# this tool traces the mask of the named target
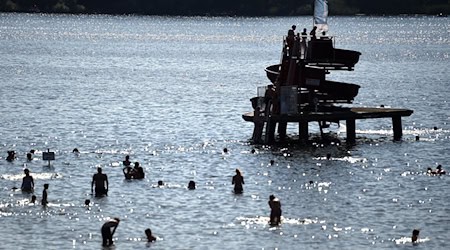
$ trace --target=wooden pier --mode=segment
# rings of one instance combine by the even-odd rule
[[[307,140],[309,136],[308,127],[308,122],[335,122],[346,121],[346,143],[351,144],[355,143],[356,137],[356,120],[380,118],[392,118],[393,136],[393,140],[401,140],[402,136],[402,124],[401,117],[410,116],[413,112],[413,110],[406,109],[384,108],[352,107],[353,108],[333,107],[327,110],[316,112],[310,112],[302,114],[290,115],[279,115],[261,116],[259,122],[263,123],[262,129],[265,129],[264,139],[263,144],[273,144],[275,141],[275,134],[277,123],[278,125],[278,131],[280,140],[284,140],[286,136],[286,131],[287,123],[299,123],[299,140]],[[243,115],[244,121],[255,122],[254,112],[248,112]],[[255,129],[261,129],[256,126]]]

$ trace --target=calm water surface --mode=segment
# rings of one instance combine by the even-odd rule
[[[403,142],[392,142],[391,121],[382,119],[357,122],[357,145],[347,148],[344,142],[292,147],[256,147],[249,144],[253,125],[242,121],[241,114],[251,110],[249,99],[256,95],[256,87],[268,84],[263,68],[279,62],[282,37],[292,24],[310,29],[312,18],[187,18],[93,15],[89,16],[22,14],[0,14],[0,210],[2,249],[101,249],[100,227],[108,217],[120,217],[122,221],[115,235],[117,249],[330,249],[449,249],[448,234],[450,230],[450,176],[430,177],[425,174],[426,168],[441,164],[450,171],[448,156],[450,129],[449,81],[450,23],[448,18],[422,17],[336,17],[330,19],[331,34],[336,36],[336,47],[361,51],[362,56],[354,71],[331,72],[329,79],[361,84],[354,106],[386,106],[414,109],[414,115],[403,119]],[[35,193],[40,201],[44,182],[50,184],[48,208],[28,205],[29,195],[13,189],[20,186],[24,167],[29,168],[36,184]],[[90,179],[99,165],[110,178],[109,197],[98,199],[90,194]],[[143,181],[124,182],[121,162],[127,154],[143,165],[147,175]],[[283,222],[280,227],[268,227],[269,208],[267,203],[270,193],[282,199]],[[240,168],[245,177],[244,195],[233,195],[231,181],[235,168]],[[421,243],[414,247],[402,237],[410,237],[413,228],[421,228]],[[345,123],[338,127],[333,125],[329,135],[339,139],[345,139]],[[144,231],[149,226],[160,240],[150,245],[144,241]],[[56,160],[48,167],[41,154],[49,148],[56,153]],[[5,160],[8,149],[18,152],[18,159],[11,163]],[[33,161],[27,163],[25,155],[31,149],[37,150]],[[197,181],[197,190],[189,191],[186,187],[189,180]],[[318,137],[318,127],[310,124],[310,138]],[[294,137],[299,129],[289,125],[289,133]],[[84,199],[92,199],[90,210],[84,207]],[[165,187],[156,187],[157,180],[165,181]],[[71,153],[76,146],[81,152],[78,156]],[[323,159],[328,152],[332,154],[332,160]],[[226,146],[230,153],[221,153]]]

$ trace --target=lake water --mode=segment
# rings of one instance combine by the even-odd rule
[[[250,98],[256,95],[256,88],[269,83],[263,68],[279,62],[282,38],[292,24],[310,29],[312,25],[311,17],[268,18],[168,17],[86,15],[0,14],[0,221],[1,249],[101,249],[100,227],[107,218],[119,216],[122,220],[115,235],[116,249],[333,249],[410,249],[413,245],[405,239],[418,227],[422,241],[413,249],[449,249],[448,234],[450,230],[450,176],[426,176],[426,169],[440,164],[449,171],[450,107],[449,82],[450,22],[448,18],[424,17],[333,17],[329,20],[330,34],[335,36],[335,47],[360,51],[362,55],[354,71],[332,72],[327,78],[362,85],[354,106],[410,108],[414,115],[402,119],[404,136],[401,142],[392,141],[391,119],[357,120],[357,143],[351,148],[340,142],[292,147],[262,147],[249,144],[254,124],[242,121],[241,114],[251,110]],[[49,183],[49,207],[29,206],[30,195],[13,189],[20,186],[25,166],[30,169],[36,185],[35,193],[40,201],[44,183]],[[109,196],[101,199],[91,196],[90,183],[99,165],[109,177]],[[127,155],[144,166],[146,177],[143,181],[124,181],[121,162]],[[267,225],[270,210],[267,203],[270,193],[281,199],[284,220],[279,228]],[[245,177],[244,195],[233,195],[231,179],[238,167]],[[345,142],[345,122],[339,127],[333,125],[329,133]],[[148,226],[159,239],[156,243],[146,244],[144,231]],[[57,157],[50,167],[41,154],[49,148]],[[13,163],[5,161],[8,150],[16,150],[18,157]],[[317,137],[319,132],[316,124],[310,124],[310,137]],[[189,180],[197,181],[197,190],[186,190]],[[32,149],[37,150],[31,163],[26,160],[26,154]],[[287,132],[294,137],[298,129],[290,124]],[[92,200],[90,210],[84,207],[85,198]],[[164,180],[165,187],[156,187],[158,180]],[[72,153],[73,147],[82,151],[78,156]],[[331,161],[324,158],[329,152],[332,156]]]

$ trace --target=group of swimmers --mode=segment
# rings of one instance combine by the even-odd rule
[[[140,166],[139,162],[135,162],[134,164],[134,168],[131,167],[131,163],[129,159],[129,155],[128,155],[124,158],[126,159],[122,162],[125,167],[124,166],[123,171],[126,180],[135,179],[144,179],[145,177],[145,173],[142,167],[143,166]]]
[[[102,172],[102,168],[98,167],[97,169],[97,173],[93,175],[91,186],[91,191],[94,192],[94,185],[95,187],[95,196],[100,197],[108,195],[109,184],[107,175]],[[109,246],[113,244],[112,238],[120,221],[120,218],[115,218],[104,223],[101,229],[103,243],[102,241],[103,246]],[[280,200],[273,195],[270,194],[268,204],[271,210],[269,222],[271,226],[278,226],[281,222],[281,217],[282,213]],[[123,162],[124,167],[123,172],[126,179],[140,179],[145,178],[144,171],[138,162],[135,163],[135,168],[131,168],[131,163],[128,154]],[[22,191],[26,192],[33,193],[34,189],[34,180],[30,173],[29,169],[24,169],[24,175],[21,187]],[[232,178],[232,183],[234,186],[234,194],[243,194],[244,177],[239,169],[235,169],[236,174]],[[442,175],[446,173],[443,169],[441,165],[438,165],[435,171],[430,168],[429,167],[427,172],[431,175]],[[41,203],[44,207],[48,204],[47,197],[47,191],[50,185],[46,183],[44,186]],[[151,230],[148,227],[145,231],[148,242],[156,241],[156,238],[152,234]],[[417,241],[419,230],[414,229],[412,239],[413,243]],[[190,190],[196,189],[196,185],[194,181],[189,181],[188,188]],[[31,203],[35,203],[36,199],[34,194],[31,199]],[[84,205],[89,206],[91,200],[86,200]],[[158,181],[158,186],[164,185],[163,181]],[[8,155],[15,156],[12,151],[8,151]],[[226,154],[228,151],[225,147],[223,151]],[[77,153],[80,151],[74,149],[73,153]],[[331,155],[327,155],[327,159],[330,159]],[[269,163],[273,165],[273,160]]]
[[[271,226],[276,226],[280,224],[281,222],[281,214],[282,216],[281,204],[280,200],[273,195],[271,195],[270,194],[268,203],[271,210],[270,214],[270,218],[269,222]],[[243,175],[241,173],[239,169],[235,169],[236,174],[232,177],[232,183],[234,186],[234,193],[237,194],[242,194],[243,192],[243,184],[245,184]],[[273,165],[273,161],[271,161],[271,165]]]
[[[22,179],[21,189],[23,192],[32,193],[34,192],[34,179],[30,174],[30,173],[29,169],[25,168],[24,171],[25,176]],[[45,183],[44,186],[41,203],[45,207],[48,203],[47,195],[47,191],[49,187],[49,183]],[[34,204],[36,201],[37,197],[34,195],[32,195],[30,202]]]
[[[445,175],[446,173],[446,172],[443,168],[442,170],[442,165],[439,164],[435,170],[433,170],[430,166],[427,170],[427,174],[432,176],[439,175]]]

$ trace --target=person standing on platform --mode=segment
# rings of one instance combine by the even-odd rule
[[[114,218],[110,220],[109,220],[103,224],[102,228],[101,229],[102,238],[103,242],[102,241],[102,246],[109,246],[113,245],[113,240],[112,238],[120,222],[120,219],[118,218]]]
[[[100,167],[97,168],[97,173],[93,175],[93,178],[91,184],[91,192],[93,192],[94,190],[94,186],[95,184],[95,196],[97,197],[101,197],[105,195],[107,196],[109,185],[107,175],[102,173],[102,168]]]
[[[243,190],[243,184],[245,184],[244,179],[244,178],[241,173],[239,169],[236,169],[236,175],[233,176],[232,180],[232,184],[234,184],[234,190],[235,194],[242,194]]]

